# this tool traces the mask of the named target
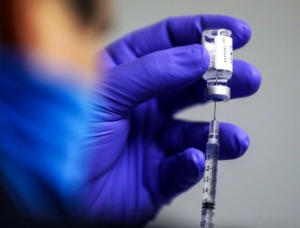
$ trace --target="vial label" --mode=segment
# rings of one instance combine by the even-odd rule
[[[232,43],[232,39],[231,37],[223,36],[216,36],[215,39],[215,68],[218,70],[226,70],[232,72],[233,70],[233,60]]]

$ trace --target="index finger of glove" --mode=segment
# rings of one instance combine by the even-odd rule
[[[251,30],[249,25],[245,21],[228,16],[220,15],[196,15],[192,16],[176,17],[167,19],[148,27],[139,30],[130,34],[110,45],[107,49],[108,52],[116,64],[121,64],[156,51],[167,49],[178,46],[183,46],[193,44],[199,44],[201,41],[201,35],[203,31],[207,29],[222,28],[228,29],[232,31],[233,43],[233,48],[236,49],[245,45],[249,40],[251,36]]]
[[[153,53],[126,64],[119,66],[107,71],[107,74],[97,86],[97,91],[95,99],[95,110],[100,110],[106,120],[108,117],[114,120],[125,117],[129,112],[140,104],[154,98],[159,94],[163,92],[172,91],[188,86],[199,79],[203,73],[207,70],[209,62],[209,55],[203,46],[195,44],[195,45],[186,46],[173,48]]]
[[[160,145],[165,151],[167,155],[173,155],[178,153],[188,148],[195,148],[202,151],[205,151],[208,137],[209,124],[204,122],[191,122],[175,120],[171,120],[170,122],[163,127],[157,137],[158,141]],[[234,159],[239,157],[243,155],[248,149],[250,140],[247,134],[244,130],[237,126],[229,123],[220,123],[220,130],[219,137],[220,149],[219,160],[225,160]]]

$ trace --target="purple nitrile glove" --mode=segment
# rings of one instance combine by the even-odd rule
[[[205,102],[203,91],[206,84],[202,77],[209,65],[209,56],[207,52],[199,43],[201,39],[201,34],[204,29],[219,28],[227,28],[233,32],[233,38],[234,50],[243,46],[250,40],[251,30],[246,22],[230,17],[213,15],[171,18],[128,35],[109,46],[104,52],[106,60],[106,72],[97,85],[92,104],[92,114],[89,126],[89,134],[86,141],[86,154],[89,177],[88,183],[82,197],[84,205],[82,209],[88,219],[100,221],[104,223],[121,225],[130,227],[143,225],[155,217],[162,205],[169,203],[175,196],[185,191],[200,181],[203,176],[205,159],[204,152],[207,139],[208,123],[196,123],[174,120],[173,116],[175,112],[192,105]],[[256,68],[244,61],[234,60],[234,75],[229,82],[232,92],[232,99],[251,95],[258,90],[261,80],[260,74]],[[233,124],[221,123],[220,128],[220,159],[234,159],[244,154],[249,145],[249,138],[243,130]]]

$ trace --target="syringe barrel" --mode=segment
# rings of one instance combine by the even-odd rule
[[[216,190],[217,179],[218,163],[219,147],[219,143],[215,142],[215,143],[208,142],[206,146],[206,155],[205,170],[204,177],[203,194],[202,203],[206,203],[215,204]]]
[[[219,122],[216,120],[212,120],[210,123],[209,130],[208,139],[206,147],[205,171],[204,175],[203,202],[204,203],[208,203],[215,204],[216,187],[217,177],[218,166],[219,148]]]

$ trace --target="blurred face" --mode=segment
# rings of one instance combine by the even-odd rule
[[[110,13],[111,11],[110,0],[10,0],[10,3],[4,3],[8,9],[9,14],[5,14],[10,18],[7,20],[1,20],[6,28],[10,28],[11,33],[8,37],[8,43],[35,54],[49,58],[73,68],[75,67],[86,75],[93,75],[95,67],[94,57],[105,36],[110,23]],[[88,78],[85,80],[89,81],[92,79]],[[7,22],[6,26],[3,21]]]

